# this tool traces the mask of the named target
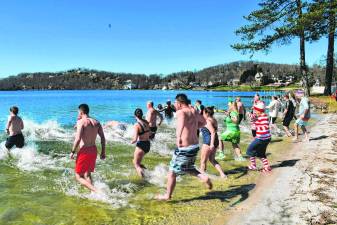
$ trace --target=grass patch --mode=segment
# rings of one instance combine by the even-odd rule
[[[329,96],[315,95],[310,97],[310,100],[314,105],[325,108],[326,106],[327,113],[336,113],[337,111],[337,101]]]
[[[290,85],[286,87],[280,87],[262,86],[253,86],[247,85],[233,86],[229,86],[221,85],[211,89],[211,90],[220,91],[275,91],[273,90],[280,91],[287,91],[296,89],[300,89],[301,87],[297,85]]]

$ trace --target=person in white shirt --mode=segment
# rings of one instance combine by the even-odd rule
[[[281,105],[276,96],[272,96],[272,100],[268,106],[266,108],[270,109],[269,110],[270,124],[270,129],[271,131],[274,130],[277,132],[279,132],[279,130],[276,125],[276,120],[278,116],[278,115]]]

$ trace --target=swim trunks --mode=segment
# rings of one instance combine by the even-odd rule
[[[157,129],[157,127],[150,127],[151,135],[149,137],[151,140],[154,139]]]
[[[83,146],[77,154],[75,172],[81,175],[85,173],[86,172],[93,172],[95,168],[96,161],[97,155],[97,147],[95,146]]]
[[[14,145],[18,148],[22,148],[24,145],[24,137],[21,132],[20,134],[19,132],[19,134],[11,136],[8,137],[6,141],[5,145],[7,149],[11,149]]]
[[[299,126],[307,126],[308,124],[308,120],[303,120],[299,118],[298,118],[295,123]]]
[[[187,147],[182,147],[178,148],[174,151],[172,159],[170,163],[169,169],[173,172],[178,175],[182,175],[186,173],[187,172],[191,172],[196,171],[195,166],[195,162],[197,154],[199,150],[199,146],[200,145],[196,144],[195,145],[191,145]]]
[[[209,130],[207,129],[209,128],[204,127],[200,129],[202,133],[203,139],[203,144],[208,145],[212,144],[211,143],[211,134]],[[219,141],[218,136],[219,135],[215,134],[214,146],[216,149],[219,145]]]
[[[294,116],[285,116],[283,120],[283,126],[289,127],[287,126],[289,126],[291,121],[292,121],[293,117]]]
[[[150,141],[137,141],[136,146],[142,150],[143,151],[145,152],[143,153],[148,153],[150,150]]]

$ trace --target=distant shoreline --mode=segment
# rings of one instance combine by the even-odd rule
[[[260,86],[253,87],[253,86],[242,85],[240,86],[219,86],[211,88],[202,88],[170,89],[163,90],[161,89],[22,89],[16,90],[10,89],[4,90],[0,90],[0,92],[4,92],[6,91],[10,92],[19,91],[142,91],[146,90],[151,91],[219,91],[219,92],[223,91],[227,92],[228,91],[243,91],[247,92],[254,91],[287,91],[292,90],[303,89],[299,86],[293,85],[294,86],[282,87]]]

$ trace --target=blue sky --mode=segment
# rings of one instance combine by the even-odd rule
[[[249,56],[235,51],[230,48],[230,44],[240,40],[234,35],[234,30],[245,23],[242,17],[256,8],[258,0],[214,0],[210,1],[200,0],[96,0],[2,0],[0,4],[0,77],[4,77],[22,72],[59,71],[80,67],[118,72],[147,73],[145,74],[159,73],[166,74],[179,71],[200,69],[210,66],[240,60],[250,60]],[[299,60],[298,40],[294,39],[292,46],[275,46],[267,56],[263,53],[254,55],[253,60],[281,63],[297,64]],[[321,41],[306,46],[308,64],[317,63],[323,54],[326,54],[327,41],[324,37]]]

